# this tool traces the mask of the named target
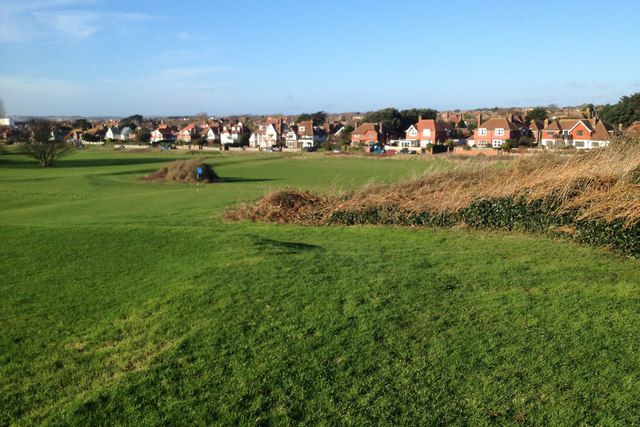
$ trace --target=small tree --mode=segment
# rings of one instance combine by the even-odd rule
[[[351,133],[355,130],[353,126],[350,124],[346,124],[340,132],[338,141],[342,144],[340,145],[346,146],[350,144],[351,140]]]
[[[251,133],[247,131],[242,133],[238,141],[239,146],[243,147],[247,147],[250,145],[250,141]]]
[[[85,118],[82,118],[75,120],[71,126],[75,129],[81,129],[84,131],[91,128],[92,127],[90,123]]]
[[[532,147],[535,143],[535,139],[531,137],[526,136],[522,136],[519,140],[519,146],[530,147]]]
[[[137,130],[136,135],[136,141],[139,143],[149,143],[150,141],[151,135],[151,131],[144,127],[142,127]]]
[[[543,121],[548,118],[546,117],[548,116],[547,109],[544,107],[535,107],[530,111],[526,114],[525,119],[526,121],[537,120]]]
[[[510,148],[517,148],[520,144],[519,140],[514,138],[511,138],[506,140],[506,144],[508,144]],[[503,149],[505,148],[500,147]]]
[[[41,167],[49,167],[53,166],[55,160],[66,154],[72,149],[72,145],[65,143],[52,124],[46,120],[39,119],[31,122],[27,125],[28,139],[23,146],[23,153],[39,161]]]

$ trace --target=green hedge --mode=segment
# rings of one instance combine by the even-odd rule
[[[558,213],[557,207],[542,201],[528,202],[522,198],[516,199],[509,197],[474,201],[469,206],[456,212],[433,214],[429,212],[411,213],[402,210],[401,206],[393,206],[382,208],[372,208],[362,211],[350,211],[346,210],[334,211],[329,218],[330,224],[351,225],[378,224],[385,225],[435,227],[450,227],[463,222],[473,228],[488,229],[524,230],[553,235],[563,235],[574,239],[579,242],[597,246],[605,246],[625,254],[640,255],[640,225],[626,226],[623,220],[608,222],[601,220],[578,220],[578,211]],[[558,228],[571,227],[575,232],[558,231]]]

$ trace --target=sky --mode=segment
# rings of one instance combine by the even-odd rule
[[[192,115],[203,112],[218,116],[240,114],[295,114],[322,110],[332,113],[370,111],[388,107],[404,108],[465,109],[518,106],[599,104],[616,103],[621,96],[640,92],[640,2],[636,0],[533,1],[479,0],[436,1],[424,0],[328,0],[317,2],[274,0],[251,0],[236,2],[216,0],[153,1],[149,0],[0,0],[0,96],[8,115],[45,116],[142,116]]]

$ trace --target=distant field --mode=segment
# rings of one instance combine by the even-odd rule
[[[227,182],[202,186],[140,182],[135,179],[188,154],[169,152],[128,153],[93,148],[62,159],[56,168],[42,170],[32,161],[11,152],[0,155],[0,379],[0,424],[139,424],[259,425],[296,423],[429,425],[436,424],[640,424],[640,262],[589,248],[523,234],[490,233],[462,230],[426,230],[374,227],[302,227],[222,221],[220,212],[238,201],[257,198],[274,189],[287,187],[325,190],[355,188],[373,179],[384,183],[453,166],[445,159],[422,158],[392,159],[351,158],[347,156],[210,153],[206,159]]]

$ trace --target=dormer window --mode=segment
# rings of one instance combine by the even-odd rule
[[[301,132],[305,131],[306,127],[304,126],[302,126],[299,128]]]

